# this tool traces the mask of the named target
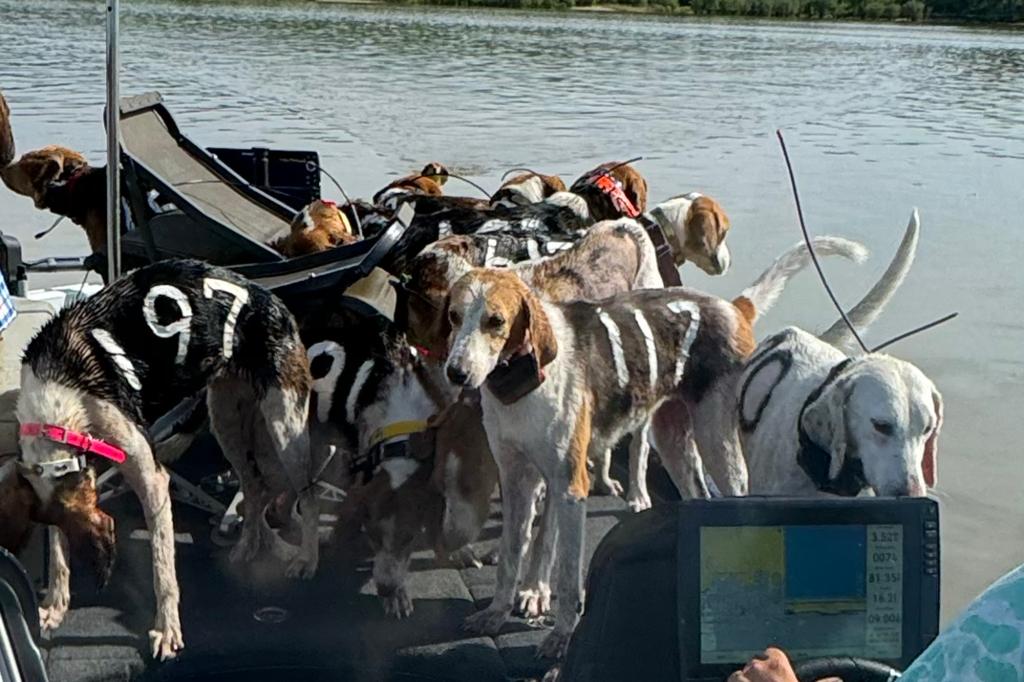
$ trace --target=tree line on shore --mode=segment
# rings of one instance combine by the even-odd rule
[[[560,9],[607,5],[611,4],[671,13],[689,11],[698,15],[723,15],[823,19],[901,20],[916,22],[930,20],[954,20],[997,22],[1024,22],[1024,0],[398,0],[414,4],[434,4],[438,5]]]

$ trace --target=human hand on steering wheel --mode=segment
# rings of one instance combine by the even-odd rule
[[[735,672],[728,678],[727,682],[798,682],[796,674],[786,654],[777,648],[771,647],[755,657],[742,669]],[[817,681],[820,682],[842,682],[841,678],[831,677]]]

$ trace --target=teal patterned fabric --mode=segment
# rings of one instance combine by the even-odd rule
[[[992,585],[968,607],[966,611],[923,652],[904,673],[899,682],[1024,682],[1024,564]]]

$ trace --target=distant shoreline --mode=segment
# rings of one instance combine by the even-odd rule
[[[813,23],[860,23],[881,24],[990,26],[1024,28],[1024,9],[1020,16],[1007,19],[985,18],[974,16],[959,17],[950,15],[930,16],[925,0],[863,0],[859,13],[830,15],[830,7],[851,13],[850,5],[842,0],[688,0],[691,4],[678,4],[681,0],[635,0],[636,4],[590,0],[312,0],[318,3],[366,6],[425,6],[476,9],[543,10],[607,14],[635,14],[709,18],[772,19]],[[579,1],[593,4],[575,4]]]

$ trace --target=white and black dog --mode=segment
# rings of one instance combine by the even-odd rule
[[[914,365],[878,352],[847,357],[838,347],[847,345],[852,334],[841,320],[819,337],[791,327],[763,341],[746,364],[738,385],[736,409],[752,494],[789,495],[831,494],[853,496],[868,488],[878,494],[922,496],[935,484],[938,435],[943,417],[942,397],[932,382]],[[889,268],[868,295],[850,311],[851,322],[862,330],[876,317],[908,273],[918,241],[918,218],[915,210],[900,247]]]
[[[67,551],[91,553],[102,578],[110,576],[114,540],[111,520],[98,510],[91,456],[113,460],[139,497],[151,535],[157,608],[156,622],[149,634],[153,657],[173,657],[184,643],[180,625],[168,472],[156,461],[145,427],[183,399],[205,388],[212,430],[239,477],[246,504],[245,527],[231,558],[251,560],[263,544],[256,511],[266,489],[281,479],[301,496],[303,521],[302,550],[288,568],[289,575],[307,577],[314,573],[318,561],[316,501],[308,485],[311,475],[306,419],[311,381],[306,357],[293,316],[272,293],[226,270],[195,261],[165,261],[131,272],[92,297],[67,308],[42,328],[28,346],[23,362],[21,391],[17,407],[21,435],[20,476],[34,491],[37,501],[36,520],[59,526],[51,545],[51,583],[41,611],[43,627],[57,628],[66,612],[69,599]]]

